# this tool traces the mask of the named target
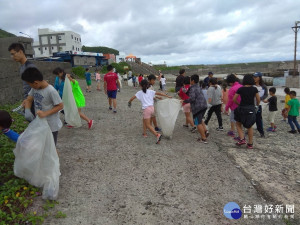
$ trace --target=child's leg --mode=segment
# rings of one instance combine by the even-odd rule
[[[231,131],[233,131],[234,133],[235,129],[235,122],[231,122],[230,125],[231,123]]]
[[[205,124],[209,124],[208,123],[211,117],[213,112],[214,112],[214,108],[216,107],[212,106],[211,107],[208,111],[206,121],[205,119]]]
[[[109,105],[111,108],[112,104],[112,99],[110,98],[108,98]]]
[[[193,120],[192,120],[190,112],[185,112],[186,119],[186,123],[187,125],[190,124],[193,128],[195,126]]]
[[[244,139],[244,133],[242,128],[242,124],[240,122],[236,122],[236,125],[237,131],[241,140]]]
[[[147,128],[146,125],[144,118],[142,121],[143,123],[143,134],[146,135]]]
[[[155,116],[151,117],[151,120],[152,123],[149,123],[152,124],[153,122],[154,128],[155,127],[158,127],[157,121]]]
[[[290,126],[292,131],[295,131],[295,127],[293,123],[293,119],[292,116],[288,115],[288,122]]]
[[[116,98],[113,98],[112,100],[113,104],[113,108],[116,109],[117,105],[117,103]]]
[[[248,128],[248,140],[249,138],[248,144],[253,144],[253,128],[251,127],[252,128]]]
[[[215,113],[217,117],[219,127],[223,127],[222,120],[221,109],[222,105],[220,104],[221,105],[217,105],[215,108]]]
[[[143,119],[146,126],[146,129],[147,127],[150,131],[152,133],[156,136],[159,134],[154,130],[153,125],[152,127],[150,123],[151,119],[152,118],[146,118],[148,119]]]
[[[204,141],[206,139],[205,130],[205,126],[204,128],[203,123],[197,125],[197,129],[200,134],[201,137]]]
[[[295,116],[293,116],[293,122],[297,128],[298,132],[300,130],[300,126],[297,120],[297,117]]]
[[[88,122],[90,122],[90,120],[86,115],[81,112],[81,108],[78,108],[78,110],[80,117],[84,120]]]

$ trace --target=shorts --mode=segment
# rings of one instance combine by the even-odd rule
[[[91,86],[91,80],[86,80],[87,86]]]
[[[100,79],[97,79],[96,82],[99,83],[100,83]]]
[[[113,90],[111,91],[107,91],[107,94],[108,98],[116,99],[117,94],[117,90]]]
[[[286,117],[286,112],[289,110],[286,108],[285,107],[282,111],[282,116],[285,117]]]
[[[154,116],[155,116],[154,111],[155,113],[154,108],[154,106],[149,106],[143,110],[143,118],[145,119],[149,119]]]
[[[57,143],[58,131],[54,131],[56,132],[52,132],[54,140],[55,145],[55,147]]]
[[[184,113],[188,113],[192,111],[190,110],[191,108],[190,103],[186,103],[188,104],[183,105],[183,111]]]
[[[234,118],[234,110],[231,110],[230,115],[230,122],[236,122]]]
[[[198,114],[193,115],[194,124],[197,126],[197,125],[201,125],[202,123],[203,118],[207,109],[208,108],[206,108],[202,110],[197,113]]]
[[[269,111],[268,118],[270,122],[270,123],[274,123],[276,114],[277,114],[277,111]]]

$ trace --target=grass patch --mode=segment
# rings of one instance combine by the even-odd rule
[[[37,196],[41,195],[41,189],[31,185],[26,181],[15,176],[14,177],[13,166],[15,157],[14,156],[13,150],[15,147],[15,143],[9,139],[4,135],[0,135],[0,225],[21,224],[42,224],[44,220],[48,215],[43,213],[31,212],[30,207],[34,201]],[[5,110],[9,112],[14,120],[11,129],[21,134],[27,127],[29,123],[25,120],[23,116],[17,113],[10,111],[20,105],[20,101],[18,104],[1,106],[0,107],[1,110]],[[50,201],[46,201],[45,206],[50,204],[49,209],[54,204]]]
[[[168,88],[168,90],[166,91],[173,93],[175,93],[175,88],[173,86],[172,88]]]

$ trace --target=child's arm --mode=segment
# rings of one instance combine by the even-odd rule
[[[128,102],[128,107],[131,107],[131,103],[135,98],[136,100],[136,96],[133,96],[133,98],[132,96]]]
[[[105,80],[104,79],[103,85],[104,93],[107,94],[107,84]]]
[[[260,98],[259,93],[256,93],[255,98],[256,96],[257,106],[260,104]]]
[[[3,134],[5,135],[12,140],[12,141],[17,142],[18,138],[19,138],[19,134],[12,130],[8,128],[9,129],[2,129]]]
[[[156,92],[155,95],[158,95],[170,98],[172,98],[172,97],[165,94],[164,93]]]
[[[268,99],[261,100],[265,103],[268,103],[270,98]]]
[[[68,79],[73,83],[75,83],[75,79],[72,78],[70,74],[67,74]]]
[[[117,84],[119,88],[121,87],[119,79],[117,79]]]
[[[289,111],[290,111],[291,107],[289,104],[286,112],[286,115],[288,115]]]
[[[47,111],[42,111],[40,110],[35,113],[41,118],[43,118],[58,112],[63,109],[63,104],[62,102],[60,103],[57,105],[56,105],[51,109]]]
[[[237,99],[239,95],[239,94],[236,93],[233,98],[233,102],[237,105],[241,105],[240,104],[237,100]]]

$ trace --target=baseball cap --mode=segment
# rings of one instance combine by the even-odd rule
[[[257,72],[253,74],[253,76],[258,77],[262,77],[262,73],[261,72]]]
[[[213,72],[208,72],[208,75],[213,75]]]

